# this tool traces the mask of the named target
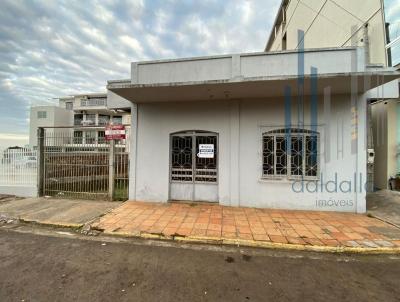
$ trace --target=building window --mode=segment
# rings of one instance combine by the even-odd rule
[[[46,119],[47,117],[47,112],[45,111],[38,111],[37,114],[37,118],[40,119]]]
[[[88,144],[95,144],[96,142],[96,131],[86,131],[85,134],[85,143]]]
[[[282,50],[287,50],[287,33],[285,33],[282,39]]]
[[[395,66],[400,64],[400,12],[398,4],[398,0],[384,0],[385,28],[386,26],[386,40],[387,44],[386,46],[388,57],[388,66]]]
[[[100,114],[98,118],[98,125],[107,125],[109,123],[110,117],[111,116],[105,115]]]
[[[122,116],[114,116],[112,120],[113,122],[113,124],[122,124]]]
[[[265,132],[263,135],[263,141],[262,146],[263,150],[263,177],[294,178],[317,178],[319,169],[318,162],[319,164],[318,156],[319,136],[318,132],[304,129],[286,128]]]
[[[82,144],[83,142],[82,137],[83,139],[83,132],[81,131],[74,131],[74,144]]]
[[[86,125],[95,125],[96,123],[96,114],[86,114],[85,126]]]
[[[74,117],[74,125],[77,126],[81,126],[82,124],[83,118],[83,114],[75,114]]]
[[[105,131],[98,131],[98,144],[102,144],[106,143],[105,136]]]
[[[66,102],[65,105],[66,109],[69,110],[73,110],[73,102]]]
[[[400,39],[395,43],[390,45],[390,47],[387,47],[388,61],[388,65],[394,67],[399,65],[400,63]]]

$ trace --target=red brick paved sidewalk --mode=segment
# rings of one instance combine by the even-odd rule
[[[250,245],[260,246],[277,243],[307,247],[339,247],[372,249],[387,248],[393,248],[400,249],[400,229],[376,219],[363,215],[348,213],[281,210],[231,207],[205,204],[126,202],[98,220],[92,226],[109,234],[119,234],[143,237],[148,237],[152,235],[158,238],[176,239],[177,238],[209,240],[213,241],[246,242]]]

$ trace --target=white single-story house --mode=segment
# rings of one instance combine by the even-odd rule
[[[365,190],[367,159],[367,91],[399,77],[393,69],[365,66],[364,49],[350,47],[296,51],[264,52],[131,63],[131,80],[108,81],[108,90],[132,102],[132,136],[130,160],[130,200],[166,202],[172,200],[216,202],[222,205],[249,207],[295,209],[302,210],[330,210],[362,213],[366,211]]]

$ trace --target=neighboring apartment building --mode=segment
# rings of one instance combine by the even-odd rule
[[[275,51],[316,48],[333,47],[362,46],[365,51],[365,64],[370,65],[379,65],[400,68],[400,2],[396,0],[303,0],[283,0],[280,7],[264,51]],[[389,178],[400,172],[399,148],[400,144],[400,121],[399,86],[397,80],[378,89],[376,95],[371,95],[368,101],[371,105],[370,112],[370,120],[373,134],[368,145],[375,150],[374,173],[374,183],[376,188],[387,188]],[[299,38],[298,30],[302,30],[304,34],[304,39]]]
[[[37,136],[37,131],[39,127],[53,127],[68,126],[72,126],[73,115],[73,111],[61,107],[53,106],[36,106],[30,108],[30,119],[29,142],[29,146],[33,147],[37,146],[38,141]]]
[[[30,133],[30,146],[37,146],[37,127],[70,127],[74,138],[73,145],[92,144],[102,144],[105,139],[105,132],[102,128],[110,122],[114,124],[119,124],[130,125],[130,103],[123,99],[115,96],[112,92],[105,93],[93,94],[83,94],[58,98],[59,106],[39,106],[31,108]],[[59,129],[54,131],[67,131]]]
[[[68,110],[72,110],[74,112],[73,119],[73,125],[80,128],[74,130],[74,142],[77,144],[100,144],[104,142],[105,138],[105,133],[104,129],[96,129],[91,127],[105,126],[109,123],[118,124],[130,124],[130,108],[121,103],[116,105],[118,107],[109,107],[107,94],[84,94],[68,97],[59,98],[59,106]]]

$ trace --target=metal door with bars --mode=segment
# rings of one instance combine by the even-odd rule
[[[187,131],[185,132],[175,133],[171,135],[170,144],[170,200],[204,201],[213,202],[218,202],[218,136],[216,133],[200,131]]]

